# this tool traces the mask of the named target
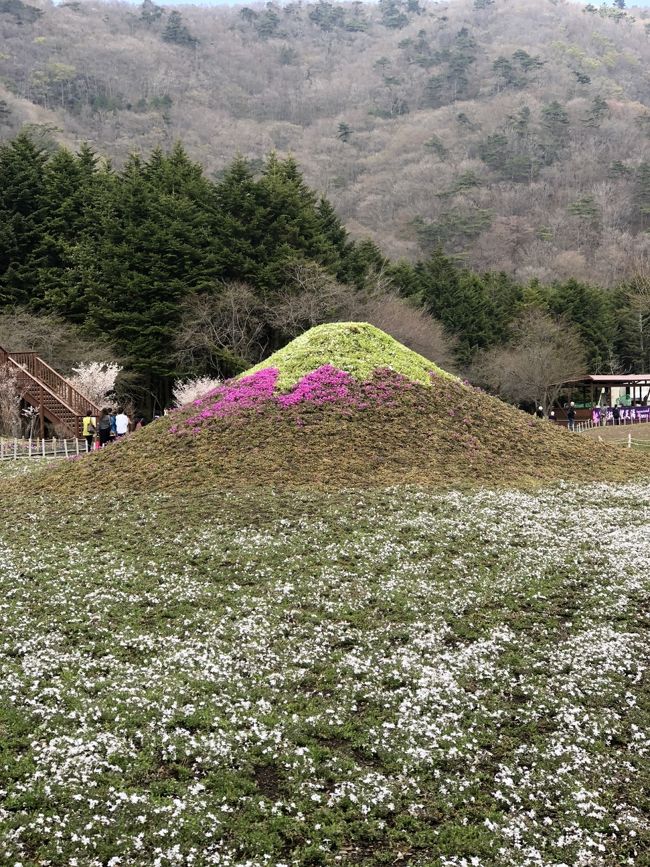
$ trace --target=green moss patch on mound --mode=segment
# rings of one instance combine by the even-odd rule
[[[451,379],[455,378],[427,359],[409,349],[381,330],[367,323],[342,322],[316,326],[303,334],[259,364],[247,371],[246,376],[271,367],[279,370],[277,385],[280,391],[285,391],[296,385],[302,377],[321,366],[330,365],[347,372],[360,381],[367,380],[377,368],[388,368],[415,382],[428,386],[431,372]]]

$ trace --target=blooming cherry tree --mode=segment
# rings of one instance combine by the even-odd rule
[[[71,384],[86,397],[99,406],[114,389],[116,380],[122,368],[118,363],[96,362],[86,362],[72,368],[74,375],[70,377]]]
[[[173,389],[173,396],[175,405],[180,407],[200,398],[204,397],[208,393],[219,387],[221,383],[220,380],[204,376],[177,382]]]

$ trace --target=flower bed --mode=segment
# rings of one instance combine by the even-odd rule
[[[366,409],[371,405],[390,404],[401,394],[413,390],[414,384],[406,377],[388,368],[381,368],[374,371],[368,380],[359,382],[351,374],[327,363],[306,374],[287,393],[280,392],[277,387],[280,371],[276,368],[266,368],[227,382],[192,403],[197,412],[173,424],[168,431],[173,434],[183,434],[200,431],[213,420],[260,410],[271,405],[281,408],[287,408],[303,405],[318,407],[338,403],[342,409]]]

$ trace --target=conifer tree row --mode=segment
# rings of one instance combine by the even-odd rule
[[[371,241],[352,241],[330,203],[308,188],[294,159],[270,156],[257,174],[243,157],[234,161],[217,183],[209,180],[178,143],[168,154],[157,149],[146,159],[134,155],[117,171],[84,145],[76,155],[62,149],[49,156],[26,134],[0,147],[0,309],[27,308],[35,312],[55,313],[82,327],[87,337],[110,341],[147,403],[161,405],[169,399],[173,378],[188,372],[179,368],[173,345],[187,298],[219,295],[226,281],[240,281],[250,287],[267,309],[288,292],[300,292],[287,278],[298,266],[308,265],[348,288],[350,296],[366,293],[380,280],[433,314],[457,340],[458,364],[469,364],[476,352],[508,341],[515,317],[531,305],[561,317],[575,328],[587,347],[591,368],[604,370],[615,356],[626,370],[648,369],[646,331],[650,310],[639,306],[639,288],[622,286],[614,292],[572,281],[552,286],[519,286],[505,274],[474,274],[437,249],[421,263],[389,262]],[[192,371],[229,375],[237,371],[225,354],[218,370]],[[278,346],[284,337],[268,325],[267,346]]]

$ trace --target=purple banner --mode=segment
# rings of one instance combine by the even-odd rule
[[[646,422],[650,421],[650,407],[646,406],[640,407],[619,407],[619,418],[621,423],[640,422]],[[598,425],[602,424],[604,419],[606,424],[610,424],[614,422],[613,408],[604,408],[594,408],[592,411],[592,420],[594,424]]]

